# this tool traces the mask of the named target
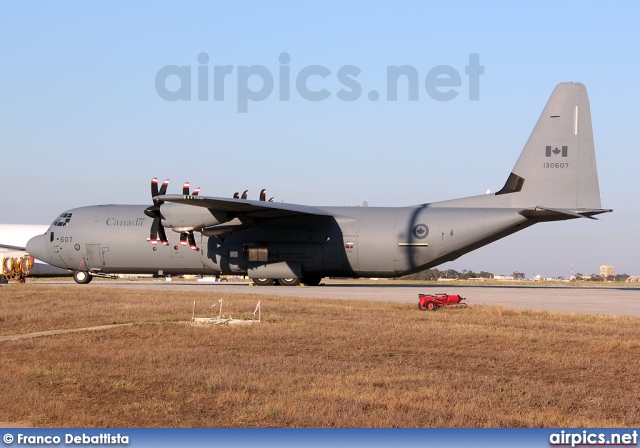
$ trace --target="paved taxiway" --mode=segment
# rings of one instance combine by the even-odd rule
[[[409,303],[415,303],[417,307],[419,293],[445,293],[462,295],[470,306],[494,304],[516,309],[527,309],[560,312],[640,317],[640,288],[594,287],[497,286],[421,285],[402,285],[383,283],[331,283],[316,287],[284,287],[280,286],[262,287],[252,287],[246,283],[224,282],[220,283],[179,281],[167,282],[159,280],[153,281],[95,281],[87,285],[77,285],[73,282],[41,282],[50,285],[74,285],[79,288],[104,287],[117,287],[131,289],[192,291],[196,292],[237,293],[303,297],[320,299],[324,298]]]

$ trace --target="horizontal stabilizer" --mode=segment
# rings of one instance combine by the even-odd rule
[[[580,209],[576,210],[566,209],[559,209],[540,206],[536,206],[535,208],[521,210],[519,214],[529,219],[532,219],[538,221],[550,221],[571,219],[578,218],[598,219],[592,216],[604,213],[611,212],[613,211],[610,209]]]

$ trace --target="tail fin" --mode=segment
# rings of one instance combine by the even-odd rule
[[[496,195],[508,200],[511,205],[525,207],[540,206],[557,209],[586,210],[600,209],[601,205],[592,130],[590,108],[586,89],[583,84],[567,82],[556,86],[505,185]]]

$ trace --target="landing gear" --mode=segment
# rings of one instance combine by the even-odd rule
[[[260,278],[252,278],[253,283],[257,286],[270,286],[274,284],[275,280],[276,279]]]
[[[318,286],[322,279],[322,277],[316,276],[308,276],[310,277],[298,278],[282,278],[278,279],[260,278],[253,278],[251,279],[256,286],[269,286],[273,285],[277,282],[278,285],[285,286],[297,286],[303,283],[308,286]]]
[[[91,275],[86,271],[76,270],[73,274],[74,279],[76,283],[81,284],[87,284],[92,281],[93,276]]]
[[[278,283],[282,286],[296,286],[300,284],[301,280],[302,279],[296,278],[285,278],[283,279],[278,279]]]

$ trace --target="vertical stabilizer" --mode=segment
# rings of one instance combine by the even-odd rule
[[[554,90],[505,185],[495,196],[507,195],[511,204],[521,206],[541,206],[562,209],[599,209],[601,205],[592,131],[590,108],[586,89],[583,84],[567,82],[558,84]]]

